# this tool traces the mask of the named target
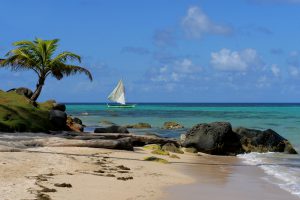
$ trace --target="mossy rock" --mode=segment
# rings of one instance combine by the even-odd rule
[[[152,154],[163,155],[169,155],[169,152],[167,151],[162,150],[159,149],[151,151]]]
[[[143,149],[148,150],[161,150],[161,146],[157,144],[151,144],[143,146]]]
[[[168,160],[160,158],[153,156],[148,157],[144,158],[145,161],[149,161],[161,163],[166,164],[170,163],[169,162]]]
[[[179,129],[184,128],[184,126],[176,122],[168,121],[170,122],[166,122],[164,123],[162,128],[165,129]]]
[[[178,147],[173,143],[168,143],[164,145],[163,144],[162,150],[171,152],[176,153],[183,154],[184,152]]]
[[[55,130],[55,129],[49,120],[49,110],[53,106],[53,102],[47,102],[39,104],[35,107],[25,96],[17,94],[16,92],[6,92],[0,91],[0,132],[43,132],[47,132],[50,130]]]

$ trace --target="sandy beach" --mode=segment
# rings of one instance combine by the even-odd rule
[[[241,159],[234,157],[215,156],[209,155],[204,155],[192,160],[185,160],[189,163],[177,164],[180,169],[186,174],[194,178],[195,182],[191,184],[169,187],[166,191],[167,193],[166,200],[179,200],[187,198],[191,200],[196,200],[200,199],[204,200],[217,199],[239,199],[250,200],[254,199],[275,200],[287,199],[292,200],[296,200],[300,198],[291,194],[286,191],[279,188],[279,186],[266,181],[266,178],[271,179],[273,178],[264,173],[263,170],[256,166],[244,164]]]
[[[135,152],[92,148],[72,147],[39,147],[26,149],[19,152],[0,152],[0,169],[1,173],[0,190],[1,199],[6,200],[30,199],[77,200],[87,199],[91,200],[108,199],[132,200],[137,199],[156,199],[177,200],[185,199],[188,195],[188,199],[216,199],[220,198],[231,199],[284,199],[296,200],[297,198],[262,179],[265,174],[258,167],[245,165],[237,157],[228,157],[191,154],[192,153],[177,154],[181,159],[164,156],[156,156],[169,160],[169,164],[144,161],[145,157],[153,155],[149,151],[142,148],[135,148]]]
[[[38,148],[27,149],[21,152],[0,152],[0,162],[1,177],[0,186],[0,195],[2,200],[35,199],[48,199],[63,200],[67,199],[78,200],[87,199],[91,200],[108,199],[162,199],[165,195],[165,191],[162,189],[172,185],[192,183],[193,179],[190,176],[186,175],[175,169],[173,164],[165,164],[146,161],[142,161],[144,157],[150,156],[150,152],[146,151],[141,148],[136,148],[134,152],[102,149],[70,147],[44,147]],[[57,185],[62,183],[71,184],[71,187],[57,187]],[[182,161],[192,155],[179,155]],[[168,161],[173,162],[180,159],[172,158],[166,158]]]

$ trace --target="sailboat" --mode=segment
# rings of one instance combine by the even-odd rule
[[[112,108],[134,108],[135,106],[135,104],[126,104],[125,95],[125,88],[122,80],[120,80],[117,85],[114,89],[109,95],[107,98],[111,101],[119,104],[115,105],[111,105],[107,104],[107,107]]]

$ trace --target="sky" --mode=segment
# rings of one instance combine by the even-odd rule
[[[49,39],[60,38],[58,52],[71,51],[82,56],[82,65],[92,72],[94,80],[90,82],[83,74],[65,78],[59,81],[51,77],[47,79],[39,100],[55,99],[61,102],[106,102],[108,95],[121,78],[124,82],[126,89],[126,97],[129,102],[300,102],[300,0],[144,0],[25,0],[0,0],[0,58],[5,58],[5,54],[14,47],[12,43],[19,40]],[[5,90],[18,87],[27,87],[34,90],[37,80],[36,75],[29,71],[12,71],[1,68],[0,73],[0,89]]]

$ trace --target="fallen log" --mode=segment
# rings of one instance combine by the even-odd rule
[[[142,135],[127,134],[117,133],[91,133],[93,134],[88,134],[84,136],[82,136],[68,137],[68,139],[92,140],[96,139],[113,140],[124,138],[131,138],[131,140],[133,144],[133,146],[143,146],[147,144],[159,144],[163,145],[167,143],[172,143],[176,145],[178,145],[178,141],[176,139],[170,138],[163,138],[154,136]]]
[[[133,146],[132,143],[131,138],[120,138],[122,139],[113,140],[109,140],[97,139],[89,140],[69,139],[63,140],[49,141],[44,143],[44,146],[53,147],[81,147],[100,148],[112,149],[127,150],[133,150]]]

